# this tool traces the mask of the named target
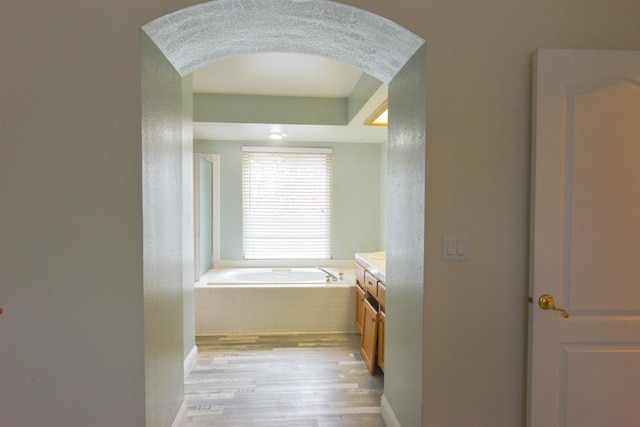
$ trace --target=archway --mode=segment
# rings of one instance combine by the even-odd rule
[[[189,190],[187,180],[191,170],[184,158],[191,160],[189,136],[190,99],[184,99],[183,85],[191,72],[202,66],[236,56],[266,52],[290,52],[323,56],[355,66],[389,85],[390,122],[389,126],[387,242],[387,311],[387,340],[385,390],[382,405],[383,416],[388,424],[420,425],[422,397],[422,309],[424,277],[425,127],[425,41],[387,19],[361,9],[325,0],[268,0],[257,2],[249,0],[218,0],[183,9],[150,22],[142,28],[143,190],[146,400],[147,423],[163,424],[185,408],[182,398],[182,369],[183,353],[181,328],[176,327],[176,322],[182,323],[184,272],[193,270],[186,244]]]

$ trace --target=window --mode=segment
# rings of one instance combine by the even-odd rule
[[[243,247],[245,259],[331,259],[331,201],[332,149],[255,147],[243,147]]]

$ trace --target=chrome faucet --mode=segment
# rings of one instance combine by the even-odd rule
[[[332,281],[337,281],[339,280],[337,276],[329,271],[325,269],[320,267],[315,267],[318,269],[322,271],[328,275],[327,278],[328,279],[330,275]]]

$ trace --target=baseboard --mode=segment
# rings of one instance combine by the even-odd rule
[[[195,366],[197,361],[197,357],[198,353],[197,346],[194,346],[184,361],[184,376],[185,380]],[[181,427],[186,425],[188,414],[188,407],[186,401],[183,401],[180,409],[171,427]]]
[[[401,426],[394,413],[384,393],[381,398],[381,415],[387,427],[401,427]]]
[[[179,411],[172,425],[172,427],[181,427],[185,425],[186,425],[188,415],[187,404],[184,400]]]
[[[191,371],[195,366],[197,361],[197,357],[198,353],[197,346],[194,345],[194,346],[186,358],[184,362],[184,378],[185,378],[189,375]]]

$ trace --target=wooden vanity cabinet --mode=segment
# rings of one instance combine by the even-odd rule
[[[371,374],[375,372],[378,329],[378,311],[366,298],[364,304],[364,315],[363,328],[361,338],[361,354]]]
[[[355,322],[361,334],[360,352],[370,373],[374,374],[377,365],[384,373],[384,331],[386,286],[376,276],[368,271],[361,265],[356,263],[355,269],[356,283],[355,289],[356,307]]]
[[[377,292],[377,300],[379,301],[380,307],[378,318],[378,332],[377,337],[378,341],[377,350],[377,363],[380,368],[384,373],[384,355],[385,333],[385,318],[386,316],[385,311],[386,291],[386,287],[383,282],[378,281]]]
[[[355,299],[356,303],[355,310],[355,322],[358,329],[361,334],[363,330],[364,310],[364,301],[366,298],[366,291],[364,290],[365,276],[365,269],[360,265],[356,263],[354,271],[355,273],[356,284],[355,289]]]
[[[365,307],[364,303],[366,299],[366,292],[359,286],[357,285],[354,287],[355,291],[355,299],[356,303],[355,310],[355,322],[358,329],[362,335],[363,329],[363,325],[365,313]]]
[[[380,368],[384,373],[384,362],[385,356],[384,358],[385,351],[384,353],[385,335],[385,312],[382,310],[380,310],[378,316],[379,316],[378,323],[377,340],[378,338],[377,347],[377,363]]]
[[[380,304],[382,307],[382,311],[384,311],[384,309],[386,298],[386,287],[383,282],[378,281],[377,288],[377,299]]]

